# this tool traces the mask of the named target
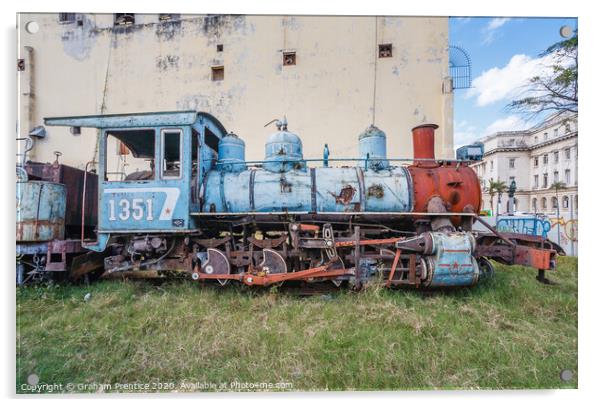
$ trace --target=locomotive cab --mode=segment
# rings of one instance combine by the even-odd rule
[[[179,112],[147,113],[55,118],[46,118],[45,123],[51,126],[88,127],[98,129],[99,160],[98,165],[99,182],[98,193],[98,242],[88,245],[90,250],[103,251],[111,235],[130,234],[134,232],[147,233],[190,233],[197,229],[196,220],[189,215],[200,208],[199,192],[204,174],[212,167],[217,159],[217,151],[219,142],[226,132],[220,122],[211,115],[194,111]]]

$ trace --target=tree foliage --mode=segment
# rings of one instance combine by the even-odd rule
[[[551,118],[567,113],[578,113],[578,36],[576,31],[573,37],[553,44],[540,55],[545,61],[549,61],[542,74],[531,78],[530,79],[520,97],[507,105],[508,110],[526,115],[531,119],[543,114]]]
[[[504,181],[497,180],[497,181],[492,178],[490,178],[488,182],[487,192],[489,193],[490,197],[490,205],[493,212],[493,204],[496,193],[500,197],[503,193],[507,191],[508,187]]]

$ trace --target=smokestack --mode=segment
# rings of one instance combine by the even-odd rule
[[[414,165],[428,166],[433,164],[435,159],[434,148],[434,132],[439,126],[435,124],[423,124],[412,129],[414,160],[415,158]],[[431,162],[423,160],[434,160]]]

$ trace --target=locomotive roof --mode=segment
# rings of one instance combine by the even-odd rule
[[[186,111],[154,112],[134,113],[95,115],[45,118],[44,123],[49,126],[89,127],[102,129],[109,128],[124,128],[147,127],[181,125],[193,125],[199,118],[208,121],[225,134],[226,130],[222,124],[211,114],[192,110]]]

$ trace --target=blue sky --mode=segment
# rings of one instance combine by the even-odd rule
[[[458,147],[495,132],[503,130],[519,130],[529,127],[531,123],[525,122],[525,117],[505,111],[504,107],[516,96],[525,80],[540,71],[546,62],[538,56],[549,46],[561,40],[559,30],[564,24],[577,29],[577,18],[537,18],[473,17],[469,18],[451,17],[449,25],[449,44],[461,47],[467,51],[472,60],[472,89],[455,89],[454,106],[454,120],[455,146]]]

